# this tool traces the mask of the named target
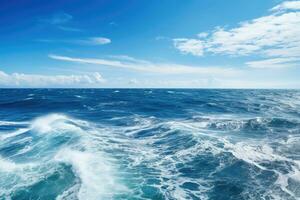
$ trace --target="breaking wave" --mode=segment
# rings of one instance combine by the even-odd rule
[[[60,200],[137,199],[281,199],[295,200],[300,198],[300,120],[298,114],[298,104],[287,98],[274,98],[268,97],[279,93],[259,95],[253,101],[253,95],[240,91],[247,100],[236,100],[238,95],[232,92],[233,100],[220,91],[207,95],[210,100],[198,95],[197,91],[169,91],[161,90],[141,91],[102,91],[101,96],[97,96],[98,90],[78,90],[82,92],[67,90],[57,90],[52,93],[50,89],[48,92],[30,91],[30,97],[44,99],[45,103],[41,100],[37,100],[43,107],[28,113],[28,108],[20,109],[19,104],[29,95],[24,95],[15,101],[18,105],[16,110],[10,110],[14,105],[3,102],[5,113],[1,112],[0,131],[0,199],[56,199]],[[66,99],[70,98],[70,102],[64,101],[63,105],[56,108],[53,102],[58,103],[56,93],[68,95]],[[6,117],[6,113],[14,113],[16,117]],[[140,99],[135,97],[140,94]]]
[[[74,197],[81,199],[88,199],[111,198],[118,192],[126,191],[126,186],[120,184],[115,176],[114,162],[97,147],[98,144],[94,141],[93,130],[87,122],[76,120],[60,114],[52,114],[38,118],[31,123],[27,129],[19,129],[18,131],[8,134],[4,134],[1,139],[1,152],[5,149],[11,149],[6,152],[5,158],[1,155],[0,162],[1,185],[0,196],[10,199],[27,198],[37,197],[42,198],[57,197],[57,199],[74,199]],[[41,191],[33,191],[36,187],[45,190],[47,186],[51,182],[56,184],[50,186],[54,189],[45,197]],[[62,185],[56,185],[57,182]]]

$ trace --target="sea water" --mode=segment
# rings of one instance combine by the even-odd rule
[[[211,90],[169,89],[0,89],[0,199],[6,200],[50,200],[54,199],[61,200],[142,199],[217,199],[231,200],[236,199],[284,199],[289,200],[300,199],[300,90]]]

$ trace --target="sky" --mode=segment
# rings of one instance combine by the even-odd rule
[[[300,1],[262,0],[152,0],[54,0],[50,1],[30,0],[0,0],[0,87],[7,87],[34,88],[38,87],[87,88],[295,88],[300,89]]]

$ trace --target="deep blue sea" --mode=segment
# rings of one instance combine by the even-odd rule
[[[293,200],[300,199],[300,90],[229,90],[153,89],[0,89],[0,200],[63,200],[140,199],[167,200],[203,199],[222,200],[263,199],[267,200],[276,199]]]

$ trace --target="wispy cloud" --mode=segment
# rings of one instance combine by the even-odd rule
[[[72,15],[65,12],[59,12],[55,13],[50,16],[43,18],[41,18],[40,17],[39,22],[50,25],[50,26],[55,27],[59,29],[64,31],[77,32],[82,32],[82,30],[77,28],[71,27],[68,24],[72,21],[73,17]]]
[[[161,36],[157,36],[156,35],[155,40],[159,41],[162,40],[171,40],[171,38],[164,36],[163,36],[159,35]]]
[[[80,29],[72,27],[61,26],[57,26],[57,28],[64,31],[73,32],[85,32],[81,29]]]
[[[197,56],[202,56],[204,52],[204,42],[200,40],[196,39],[178,38],[173,40],[174,42],[174,46],[183,53],[188,54],[188,53]]]
[[[277,11],[292,10],[300,10],[300,1],[286,1],[272,8],[271,11]]]
[[[119,25],[115,22],[113,21],[108,24],[111,26],[117,26]]]
[[[57,60],[72,62],[98,65],[111,67],[122,68],[137,71],[150,73],[167,74],[194,74],[211,75],[215,75],[230,76],[238,74],[239,72],[238,70],[230,68],[218,67],[212,67],[194,66],[184,65],[169,63],[156,63],[148,61],[142,60],[137,59],[126,56],[115,58],[114,60],[110,59],[105,59],[83,58],[78,58],[65,56],[55,55],[49,55],[50,58]]]
[[[85,45],[102,45],[111,43],[111,39],[103,37],[91,37],[86,39],[80,40],[74,40],[69,42],[72,42],[77,43]]]
[[[287,58],[275,58],[262,60],[246,62],[246,63],[249,67],[256,68],[283,68],[288,67],[295,66],[299,65],[296,62],[300,61],[300,58],[293,57],[289,57]]]
[[[178,77],[177,79],[132,79],[128,81],[118,80],[118,83],[123,83],[115,86],[119,87],[150,88],[233,88],[237,89],[244,88],[261,88],[259,89],[266,88],[299,88],[300,84],[296,82],[292,81],[268,80],[262,80],[252,79],[248,80],[244,77],[240,78],[225,78],[205,77],[191,78],[187,79]]]
[[[76,75],[52,75],[28,74],[18,73],[8,74],[0,70],[0,86],[3,87],[95,87],[100,86],[105,81],[100,73],[96,72],[88,74]]]
[[[136,85],[140,82],[136,79],[131,79],[127,82],[131,85]]]
[[[54,43],[66,43],[70,44],[85,45],[94,46],[99,45],[103,45],[111,43],[111,39],[103,37],[88,37],[90,38],[78,39],[66,39],[62,40],[50,39],[39,39],[35,41],[39,42]]]
[[[188,53],[197,56],[202,56],[205,54],[218,54],[234,56],[240,56],[257,55],[265,58],[284,57],[296,57],[300,56],[300,1],[287,1],[278,5],[271,9],[272,12],[269,15],[240,23],[237,27],[229,29],[218,27],[209,34],[198,34],[198,38],[177,38],[173,40],[175,48],[176,48],[183,53]],[[278,63],[285,67],[294,66],[289,60],[288,63]]]
[[[56,25],[66,24],[68,22],[72,20],[73,16],[67,13],[63,12],[57,12],[59,13],[55,13],[47,18],[43,18],[39,20],[42,22],[49,23],[49,24]]]

